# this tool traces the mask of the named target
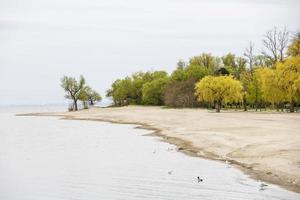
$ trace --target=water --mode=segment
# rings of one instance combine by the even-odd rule
[[[24,108],[0,108],[0,200],[81,200],[104,199],[192,199],[294,199],[300,199],[300,195],[271,185],[264,191],[259,190],[259,183],[249,178],[240,171],[234,168],[227,168],[223,163],[187,156],[174,150],[174,146],[160,141],[158,137],[145,136],[150,131],[137,129],[130,125],[120,125],[100,122],[60,120],[53,117],[16,117],[13,113],[35,111],[41,108]],[[204,179],[202,183],[197,182],[197,175]]]

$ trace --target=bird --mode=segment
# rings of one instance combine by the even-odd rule
[[[230,167],[230,163],[227,159],[225,162],[227,168],[230,168],[231,166]]]
[[[173,172],[173,170],[167,172],[169,173],[167,174],[171,175]]]
[[[202,180],[199,176],[197,177],[198,183],[200,182],[203,182],[203,178]]]
[[[259,184],[260,190],[264,190],[268,185],[263,182],[259,181]]]

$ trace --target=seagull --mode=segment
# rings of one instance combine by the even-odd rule
[[[171,175],[173,172],[173,170],[167,172],[169,173],[167,174]]]
[[[225,162],[227,168],[228,168],[232,167],[229,165],[231,164],[227,159]]]
[[[260,185],[259,183],[260,190],[264,190],[268,185],[263,182],[259,181]]]
[[[198,183],[200,182],[203,182],[203,178],[202,180],[199,176],[197,177]]]

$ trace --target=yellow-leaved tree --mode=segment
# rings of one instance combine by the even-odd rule
[[[284,98],[284,95],[279,85],[279,78],[277,72],[276,74],[276,70],[269,68],[259,68],[255,70],[256,75],[257,74],[259,81],[262,94],[262,99],[263,97],[264,101],[269,102],[274,106],[278,106],[276,107],[279,108],[279,104],[283,102]]]
[[[215,104],[216,112],[220,112],[220,110],[223,104],[226,103],[238,102],[242,101],[242,89],[243,89],[242,85],[240,81],[236,80],[231,76],[221,76],[215,77],[211,76],[207,76],[197,83],[196,84],[195,89],[197,97],[198,97],[198,101],[202,101],[214,103]]]
[[[290,112],[294,112],[294,107],[295,103],[299,100],[300,96],[300,89],[299,85],[300,75],[300,56],[296,56],[294,57],[292,56],[287,59],[283,62],[278,62],[276,66],[276,71],[278,79],[279,87],[283,95],[284,99],[284,101],[289,103],[290,105]]]

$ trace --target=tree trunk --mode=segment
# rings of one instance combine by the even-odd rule
[[[216,112],[220,112],[221,107],[221,103],[219,102],[220,101],[216,102]]]
[[[279,112],[280,107],[280,103],[277,103],[276,106],[276,111]]]
[[[244,95],[243,99],[243,103],[244,111],[247,111],[247,103],[245,95]]]
[[[74,99],[74,103],[75,111],[78,111],[77,101],[78,100]]]
[[[256,113],[258,110],[258,103],[259,102],[255,101],[255,107]]]
[[[92,105],[93,107],[94,103],[92,99],[88,100],[90,101],[90,105]]]
[[[294,102],[291,102],[290,105],[290,111],[291,113],[295,111],[294,108]]]
[[[244,111],[247,111],[248,110],[247,107],[246,103],[243,104],[244,108]]]

